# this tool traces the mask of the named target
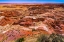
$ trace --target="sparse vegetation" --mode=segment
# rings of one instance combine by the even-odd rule
[[[17,42],[23,42],[24,40],[24,38],[20,38],[15,41]]]
[[[51,34],[50,36],[46,35],[40,35],[40,36],[37,40],[37,42],[64,42],[64,37],[60,35],[56,34]]]

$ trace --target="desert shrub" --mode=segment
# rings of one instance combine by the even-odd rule
[[[45,35],[40,35],[37,40],[37,42],[49,42],[49,40],[47,36]]]
[[[53,34],[49,35],[40,35],[37,40],[37,42],[64,42],[64,37],[62,35],[56,34]]]
[[[17,42],[23,42],[24,40],[24,38],[20,38],[15,41]]]
[[[56,38],[53,38],[52,42],[62,42],[64,41],[60,38],[58,37],[54,37]]]

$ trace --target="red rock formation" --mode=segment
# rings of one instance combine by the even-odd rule
[[[0,21],[0,25],[5,26],[3,25],[9,24],[10,24],[10,25],[14,23],[14,19],[13,19],[6,17],[4,18]]]
[[[11,30],[7,32],[3,35],[6,35],[7,39],[4,40],[4,42],[9,42],[9,41],[17,39],[24,36],[29,36],[33,33],[31,31],[27,31],[21,30]]]
[[[10,10],[4,10],[1,12],[4,12],[0,14],[2,16],[11,17],[15,17],[20,15],[17,11],[13,10],[8,11]]]

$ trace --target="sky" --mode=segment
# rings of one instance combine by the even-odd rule
[[[0,0],[0,3],[64,3],[64,0]]]

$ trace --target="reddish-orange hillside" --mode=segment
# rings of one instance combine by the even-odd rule
[[[15,40],[21,37],[25,37],[30,36],[37,34],[44,34],[49,35],[53,33],[58,34],[60,34],[64,36],[64,4],[7,4],[9,5],[5,4],[1,4],[0,7],[0,41],[5,42],[7,42]]]

